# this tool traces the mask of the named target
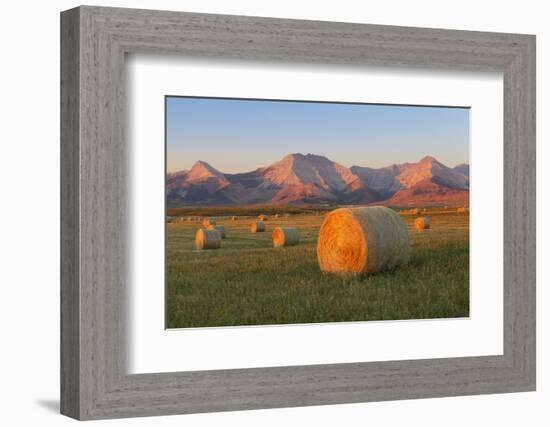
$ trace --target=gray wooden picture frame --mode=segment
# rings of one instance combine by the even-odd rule
[[[535,390],[535,36],[525,35],[294,20],[82,6],[61,13],[61,413],[81,420],[313,405],[525,391]],[[124,60],[127,53],[177,54],[192,57],[235,58],[327,64],[412,66],[454,70],[490,70],[504,73],[504,318],[503,355],[416,360],[128,375],[126,369],[125,279],[126,275],[125,201],[126,187]]]

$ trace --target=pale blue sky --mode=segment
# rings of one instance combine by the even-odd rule
[[[348,167],[355,165],[374,167],[382,167],[393,163],[416,162],[426,155],[432,155],[448,166],[469,162],[469,108],[433,107],[279,101],[176,97],[166,97],[167,171],[172,172],[190,168],[197,160],[204,160],[223,173],[247,172],[272,163],[290,153],[311,153],[325,156]]]

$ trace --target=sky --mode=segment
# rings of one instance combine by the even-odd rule
[[[395,163],[416,162],[428,154],[450,167],[463,163],[469,163],[469,108],[463,108],[304,102],[208,98],[166,97],[166,120],[167,172],[189,169],[198,160],[206,161],[215,168],[226,173],[247,172],[273,163],[290,153],[309,153],[322,155],[347,167],[355,166],[382,167]]]

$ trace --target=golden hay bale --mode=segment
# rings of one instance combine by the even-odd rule
[[[268,219],[268,215],[264,214],[260,214],[258,217],[258,220],[263,221],[267,221]]]
[[[211,226],[216,225],[216,221],[214,219],[210,218],[204,218],[202,221],[203,226],[206,228],[209,226]]]
[[[410,214],[417,215],[420,213],[420,209],[416,208],[412,208],[410,212],[412,213]]]
[[[216,230],[219,232],[222,239],[225,239],[226,237],[225,227],[220,225],[210,225],[207,227],[207,230]]]
[[[265,226],[264,222],[260,221],[254,221],[250,226],[250,231],[253,233],[260,232],[264,232],[265,230]]]
[[[414,223],[416,229],[418,230],[429,229],[430,227],[430,221],[428,217],[420,217],[416,219]]]
[[[280,214],[278,213],[274,215],[275,218],[279,218],[280,216]]]
[[[293,227],[276,227],[272,234],[272,241],[274,247],[288,246],[293,246],[299,244],[299,233],[297,228]]]
[[[457,210],[458,213],[463,213],[467,212],[467,208],[465,207],[459,207]]]
[[[200,250],[209,249],[217,249],[221,247],[221,240],[222,238],[220,233],[218,230],[214,230],[198,229],[195,235],[195,240],[196,248]]]
[[[369,207],[343,208],[334,210],[327,214],[320,228],[317,247],[317,256],[320,268],[323,272],[346,273],[372,273],[408,263],[410,252],[410,247],[408,231],[403,221],[398,213],[389,208],[381,206]]]
[[[234,221],[238,219],[237,216],[232,216],[231,220]]]

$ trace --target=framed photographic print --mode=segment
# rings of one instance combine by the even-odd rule
[[[94,7],[84,6],[61,13],[62,218],[61,389],[62,413],[80,420],[525,391],[535,389],[535,36]]]

